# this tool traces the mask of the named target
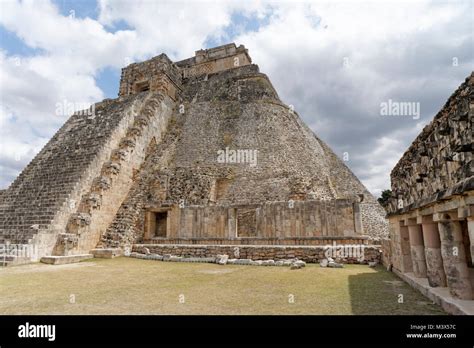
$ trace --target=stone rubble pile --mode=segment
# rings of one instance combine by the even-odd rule
[[[333,258],[329,257],[326,259],[324,259],[320,261],[320,267],[327,268],[325,267],[334,268],[343,268],[343,264],[341,263],[336,262]]]

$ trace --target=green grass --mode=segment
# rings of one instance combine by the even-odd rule
[[[380,267],[373,269],[365,265],[347,265],[342,269],[321,268],[311,264],[300,270],[291,270],[287,267],[268,267],[164,262],[124,258],[111,259],[99,259],[68,265],[53,265],[36,264],[0,269],[0,314],[7,314],[443,314],[442,310],[391,273]],[[403,294],[404,302],[398,303],[398,294]],[[71,295],[75,298],[75,303],[70,303]]]

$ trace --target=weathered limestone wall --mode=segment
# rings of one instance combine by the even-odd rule
[[[390,213],[402,213],[437,201],[455,194],[460,194],[466,191],[474,189],[473,140],[474,104],[474,72],[461,85],[448,100],[444,106],[431,123],[427,125],[405,153],[392,171],[391,175],[392,189],[394,196],[390,206]]]
[[[156,253],[161,255],[170,254],[174,256],[199,257],[215,257],[218,255],[227,254],[230,258],[260,260],[286,260],[296,258],[311,263],[316,263],[327,258],[328,246],[269,246],[241,245],[237,246],[233,245],[169,245],[147,244],[138,244],[133,246],[132,251],[144,253],[146,247],[152,253]],[[340,259],[345,263],[356,263],[381,262],[381,248],[377,245],[370,245],[368,246],[363,246],[363,259],[355,252],[351,255]],[[361,246],[354,245],[356,251]]]
[[[196,243],[204,243],[211,240],[215,243],[220,244],[224,241],[235,240],[239,243],[274,244],[319,244],[318,238],[330,237],[352,237],[364,240],[364,236],[357,232],[355,224],[353,209],[354,203],[346,200],[335,200],[333,201],[295,201],[290,206],[288,202],[275,202],[264,204],[237,206],[202,206],[182,207],[176,206],[165,208],[161,207],[144,209],[135,215],[135,219],[121,222],[129,224],[125,229],[122,223],[113,225],[104,238],[105,243],[110,247],[129,245],[141,241],[154,240],[162,244],[167,240],[175,241],[180,240],[192,240]],[[163,237],[155,237],[154,212],[160,212],[167,211],[167,236]],[[132,205],[127,205],[129,212]]]
[[[240,237],[281,238],[329,236],[355,236],[353,209],[353,203],[346,200],[335,200],[326,202],[314,201],[295,201],[291,206],[286,202],[276,202],[260,205],[251,205],[226,207],[218,206],[177,208],[170,210],[170,229],[169,238],[227,238],[232,239]],[[250,215],[246,222],[244,212]]]

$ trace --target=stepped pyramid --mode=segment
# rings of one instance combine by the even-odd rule
[[[173,63],[164,53],[145,62],[131,64],[122,70],[119,97],[113,100],[107,99],[71,116],[47,144],[0,197],[0,242],[33,246],[36,252],[26,259],[33,260],[50,255],[75,255],[87,253],[94,248],[129,248],[136,243],[222,245],[312,245],[334,240],[347,241],[352,240],[365,241],[385,235],[387,231],[384,211],[374,198],[331,149],[306,126],[296,112],[282,102],[267,76],[252,61],[245,47],[230,44],[210,49],[197,51],[194,57]]]

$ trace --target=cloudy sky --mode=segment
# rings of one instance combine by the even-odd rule
[[[341,158],[347,153],[347,164],[375,196],[388,187],[390,170],[423,127],[430,121],[455,89],[474,68],[473,1],[313,1],[309,2],[223,1],[56,0],[16,1],[0,0],[0,188],[6,188],[68,117],[66,112],[58,112],[58,107],[72,104],[79,106],[117,96],[121,68],[132,62],[145,60],[164,51],[173,61],[194,56],[195,50],[232,42],[246,45],[254,62],[269,76],[284,102],[291,104],[318,136],[328,143]],[[381,105],[389,101],[419,103],[420,115],[392,116],[381,115]]]

